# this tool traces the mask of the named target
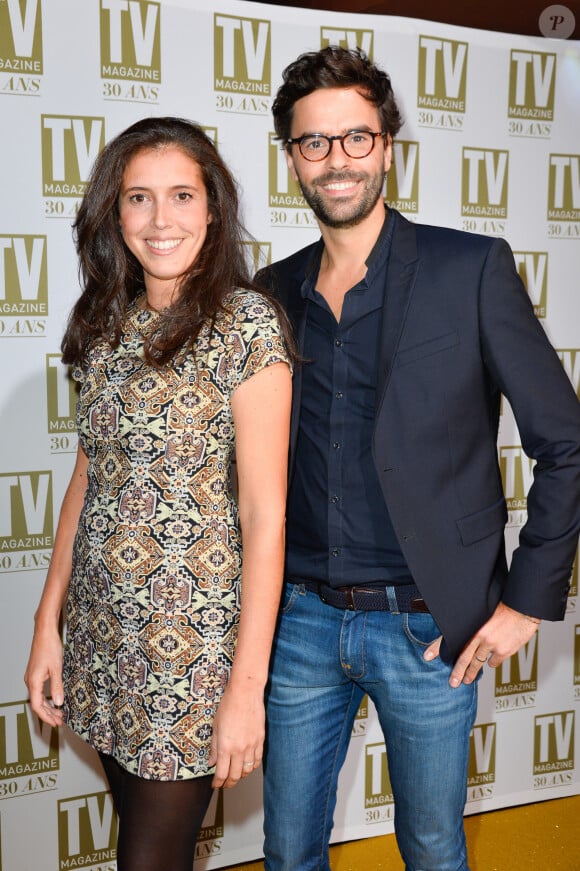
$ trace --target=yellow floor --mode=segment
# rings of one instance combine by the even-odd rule
[[[471,871],[580,871],[580,795],[470,816],[465,820]],[[397,850],[394,835],[379,837],[336,845],[331,848],[331,864],[333,871],[405,871]],[[236,871],[263,871],[263,862],[235,866]]]

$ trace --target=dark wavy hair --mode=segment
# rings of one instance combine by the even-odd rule
[[[282,72],[283,83],[280,87],[273,102],[272,110],[277,138],[285,145],[290,136],[294,105],[300,99],[319,89],[328,88],[356,88],[360,94],[377,108],[381,123],[381,129],[393,138],[399,131],[403,122],[394,96],[389,75],[370,61],[362,49],[346,49],[339,46],[330,45],[320,50],[303,53]]]
[[[123,321],[128,306],[144,289],[142,266],[124,243],[120,230],[118,201],[124,172],[131,159],[140,152],[172,145],[178,147],[198,164],[207,191],[208,209],[211,219],[204,244],[195,262],[181,280],[179,296],[161,313],[158,330],[145,343],[146,360],[155,365],[166,365],[184,347],[192,349],[203,323],[213,323],[219,311],[224,309],[224,299],[233,288],[245,288],[265,293],[252,281],[242,242],[248,235],[240,222],[238,189],[236,183],[212,142],[199,125],[188,120],[172,117],[158,117],[139,120],[110,141],[96,160],[74,224],[74,231],[82,292],[71,313],[61,346],[64,363],[82,365],[88,348],[95,340],[106,339],[114,348],[119,344]],[[279,315],[289,350],[294,348],[285,316],[275,301],[268,296]]]

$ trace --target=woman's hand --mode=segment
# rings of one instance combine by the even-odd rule
[[[214,788],[231,787],[250,774],[261,764],[265,734],[265,714],[263,698],[263,688],[251,687],[234,689],[230,682],[219,705],[214,721],[209,764],[216,767],[213,783]]]
[[[33,639],[29,661],[24,676],[24,681],[28,688],[32,711],[44,722],[52,726],[61,726],[63,722],[63,713],[61,709],[64,699],[62,676],[62,642],[58,629],[41,629],[37,628]],[[45,685],[48,680],[52,702],[45,695]]]
[[[71,575],[73,543],[87,487],[88,458],[79,443],[75,465],[62,505],[49,569],[40,602],[35,617],[35,627],[29,659],[24,678],[29,691],[32,711],[50,726],[60,726],[63,722],[63,714],[60,708],[64,702],[62,675],[63,648],[58,626]],[[46,698],[44,690],[48,680],[52,703]]]

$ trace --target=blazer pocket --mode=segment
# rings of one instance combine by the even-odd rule
[[[504,529],[508,516],[505,500],[503,497],[492,505],[480,511],[456,520],[462,543],[466,546],[470,545]]]
[[[419,359],[435,354],[453,347],[459,344],[459,335],[455,332],[451,332],[416,345],[399,351],[396,358],[396,366],[402,366]]]

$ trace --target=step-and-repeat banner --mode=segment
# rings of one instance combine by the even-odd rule
[[[215,140],[243,189],[248,252],[256,266],[284,256],[317,238],[318,230],[273,136],[270,107],[284,67],[300,53],[330,44],[361,47],[390,73],[405,119],[386,186],[386,199],[409,218],[507,238],[535,308],[577,391],[580,379],[580,140],[580,43],[484,32],[417,20],[291,9],[235,0],[0,0],[0,621],[0,866],[6,871],[59,871],[72,868],[115,869],[116,822],[110,796],[94,754],[67,731],[41,727],[31,714],[22,678],[31,636],[33,614],[44,582],[61,501],[71,471],[76,443],[73,390],[60,361],[59,348],[65,320],[79,289],[71,227],[91,165],[105,141],[142,116],[174,114],[197,120]],[[473,731],[466,813],[580,793],[580,620],[576,566],[565,622],[546,625],[517,655],[483,678],[477,723]],[[341,781],[334,840],[356,839],[393,831],[393,805],[384,745],[372,707],[362,704]],[[261,785],[258,773],[233,790],[215,796],[205,821],[195,867],[218,868],[261,856]],[[510,408],[503,404],[498,451],[509,507],[508,545],[511,552],[526,517],[526,495],[534,471],[522,448]]]

